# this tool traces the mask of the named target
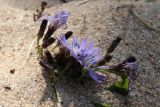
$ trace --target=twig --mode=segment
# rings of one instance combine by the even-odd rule
[[[63,100],[61,100],[59,92],[57,91],[56,84],[53,85],[53,86],[55,94],[56,94],[57,102],[57,107],[62,107],[61,102]]]
[[[36,13],[33,13],[33,20],[35,21],[39,19],[39,18],[43,16],[43,13],[47,6],[47,2],[41,2],[41,8],[39,9],[37,9]]]
[[[133,7],[132,5],[130,6],[129,7],[127,16],[125,20],[125,24],[122,29],[122,33],[115,39],[107,50],[107,52],[105,56],[105,59],[101,61],[103,62],[100,62],[100,65],[102,63],[106,63],[106,59],[109,55],[109,54],[113,52],[119,44],[120,44],[121,40],[125,40],[127,33],[128,29],[129,31],[129,25],[128,27],[129,23],[130,19],[131,20],[130,16],[130,12]],[[115,10],[119,8],[120,7],[115,6],[115,7],[111,13],[111,16],[112,14]]]
[[[30,56],[31,50],[36,40],[36,36],[32,41],[28,51],[27,53],[26,60],[28,61]]]
[[[61,102],[62,101],[59,93],[57,90],[56,84],[58,79],[58,77],[57,79],[54,73],[53,75],[50,71],[49,74],[52,75],[50,79],[52,80],[50,81],[54,84],[53,85],[52,84],[53,88],[56,98],[56,103],[57,107],[62,107]]]
[[[36,36],[32,41],[30,46],[27,52],[26,59],[22,66],[21,67],[20,69],[19,67],[20,70],[24,68],[30,57],[31,53],[31,51],[36,40]]]
[[[88,0],[85,0],[81,1],[78,3],[73,6],[78,6],[83,4],[87,2],[88,2]]]
[[[110,15],[112,15],[117,8],[118,4],[117,3],[111,12]]]
[[[157,28],[153,26],[148,22],[145,20],[141,18],[137,15],[136,15],[133,10],[132,8],[131,13],[133,16],[134,16],[141,22],[148,28],[155,31],[160,32],[160,29]]]

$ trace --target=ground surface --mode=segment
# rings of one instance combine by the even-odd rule
[[[132,3],[134,6],[132,15],[130,11],[128,16],[128,12],[131,2],[123,2],[119,3],[115,1],[107,0],[88,0],[88,2],[80,3],[80,1],[74,1],[56,6],[52,0],[54,6],[50,5],[51,7],[46,10],[47,13],[54,13],[60,10],[69,10],[71,13],[68,23],[67,28],[58,30],[56,33],[57,35],[72,29],[75,35],[79,35],[80,38],[90,35],[89,38],[95,40],[97,46],[99,46],[104,50],[109,46],[113,39],[121,34],[125,30],[127,31],[127,35],[122,35],[123,40],[113,54],[113,60],[108,64],[116,63],[122,61],[128,56],[133,55],[137,58],[139,65],[139,76],[136,83],[137,89],[134,96],[129,96],[125,97],[118,94],[110,92],[104,89],[111,84],[113,80],[112,78],[103,86],[87,83],[84,86],[75,84],[73,81],[63,80],[57,85],[57,89],[60,95],[62,101],[61,105],[64,107],[94,107],[90,102],[108,103],[115,107],[160,107],[160,56],[160,51],[160,5],[158,1],[146,3],[142,1]],[[7,107],[56,107],[55,98],[52,83],[50,82],[46,73],[42,71],[37,61],[37,54],[33,45],[32,53],[27,63],[25,65],[27,52],[39,28],[38,24],[34,23],[32,17],[35,7],[37,8],[40,3],[38,0],[34,0],[28,4],[24,1],[14,0],[10,3],[5,0],[0,0],[0,72],[0,106]],[[13,74],[9,72],[15,68],[15,73]],[[126,24],[126,20],[128,20],[126,29],[123,28]]]

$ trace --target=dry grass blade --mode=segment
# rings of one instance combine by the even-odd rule
[[[28,61],[30,57],[31,53],[31,51],[35,43],[36,39],[36,36],[32,41],[30,46],[27,52],[26,59],[21,67],[20,69],[19,67],[20,70],[24,68]]]
[[[74,6],[78,6],[83,4],[87,2],[88,2],[88,0],[84,0],[82,1],[81,1],[74,5]]]
[[[132,8],[131,13],[133,16],[134,16],[142,23],[148,28],[155,31],[160,32],[160,29],[157,28],[153,26],[148,22],[145,20],[141,18],[137,15],[135,14],[133,9]]]

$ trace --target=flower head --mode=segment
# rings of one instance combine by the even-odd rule
[[[83,40],[80,42],[76,37],[74,38],[73,39],[71,44],[68,43],[64,34],[59,38],[58,39],[59,41],[62,45],[63,46],[70,52],[71,56],[77,60],[84,68],[85,69],[89,72],[88,73],[92,79],[98,82],[103,82],[105,80],[105,76],[100,73],[93,71],[96,70],[97,66],[97,63],[102,60],[103,57],[102,56],[101,49],[97,47],[94,47],[94,42],[92,41],[88,43],[88,39],[87,37]]]
[[[41,24],[40,30],[38,34],[38,36],[39,34],[41,39],[43,36],[43,34],[45,30],[47,23],[48,21],[49,23],[49,27],[43,39],[43,42],[46,42],[56,30],[66,24],[68,17],[70,14],[68,11],[62,11],[52,16],[46,15],[45,15],[41,18],[38,20],[43,20]]]
[[[62,11],[52,16],[47,15],[43,16],[40,20],[44,20],[44,19],[49,21],[50,23],[49,27],[52,28],[57,29],[61,27],[66,24],[68,17],[70,14],[70,12],[66,11]]]
[[[124,61],[116,66],[112,67],[115,68],[117,70],[123,71],[125,73],[129,76],[129,90],[134,90],[135,86],[134,87],[134,83],[137,78],[138,74],[138,69],[137,71],[138,65],[136,61],[136,58],[134,57],[130,57],[128,58]]]
[[[129,78],[130,80],[134,80],[135,81],[138,75],[138,70],[137,69],[138,63],[137,65],[136,58],[134,57],[130,57],[128,58],[124,61],[123,61],[122,65],[122,69],[125,71],[130,71],[128,72]]]
[[[123,68],[129,71],[129,90],[131,91],[135,90],[135,80],[137,79],[138,73],[138,69],[137,71],[138,65],[136,62],[136,59],[134,57],[130,57],[132,58],[129,58],[125,61],[123,63],[124,67]]]

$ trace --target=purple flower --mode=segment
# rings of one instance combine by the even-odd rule
[[[102,67],[97,67],[97,63],[103,59],[102,52],[101,54],[101,49],[97,47],[94,47],[94,42],[92,41],[91,40],[88,44],[88,39],[87,37],[83,40],[80,42],[76,37],[74,38],[73,39],[71,44],[68,43],[66,39],[64,34],[59,38],[58,39],[59,41],[62,45],[63,46],[70,52],[71,56],[75,58],[84,68],[85,69],[89,72],[88,73],[93,80],[95,80],[95,81],[100,83],[104,81],[106,77],[100,73],[99,72],[95,72],[96,69],[98,68],[98,69]],[[110,67],[106,66],[107,69]]]
[[[122,71],[122,72],[126,73],[129,77],[129,90],[134,90],[135,86],[134,87],[134,83],[137,78],[138,74],[138,69],[137,71],[138,65],[136,61],[136,58],[134,57],[130,57],[128,58],[120,64],[116,65],[118,66],[113,66],[113,69]]]
[[[129,90],[131,91],[135,89],[135,81],[138,75],[138,73],[137,66],[138,66],[136,62],[127,62],[125,63],[123,68],[129,71]]]
[[[136,58],[134,57],[130,57],[128,58],[124,61],[123,61],[122,65],[122,69],[125,71],[130,71],[128,72],[129,78],[129,80],[131,80],[135,81],[138,75],[138,69],[137,71],[138,66],[137,68],[138,65],[136,61]]]
[[[70,14],[70,12],[66,11],[62,11],[52,16],[46,15],[39,19],[40,20],[48,20],[50,23],[49,27],[52,28],[57,29],[61,27],[66,24],[68,17]]]
[[[45,15],[41,18],[38,20],[44,20],[42,22],[46,21],[49,22],[49,26],[48,30],[45,35],[43,39],[44,44],[47,40],[48,42],[48,40],[55,31],[59,28],[66,24],[68,17],[70,14],[68,11],[62,11],[52,16]],[[45,26],[44,25],[40,28],[44,28],[44,29],[41,30],[43,31],[39,31],[41,32],[37,34],[42,34],[39,36],[43,36],[44,31],[45,29]]]
[[[92,79],[99,83],[100,83],[106,80],[106,76],[103,74],[99,72],[95,72],[92,70],[88,70],[88,73]]]

